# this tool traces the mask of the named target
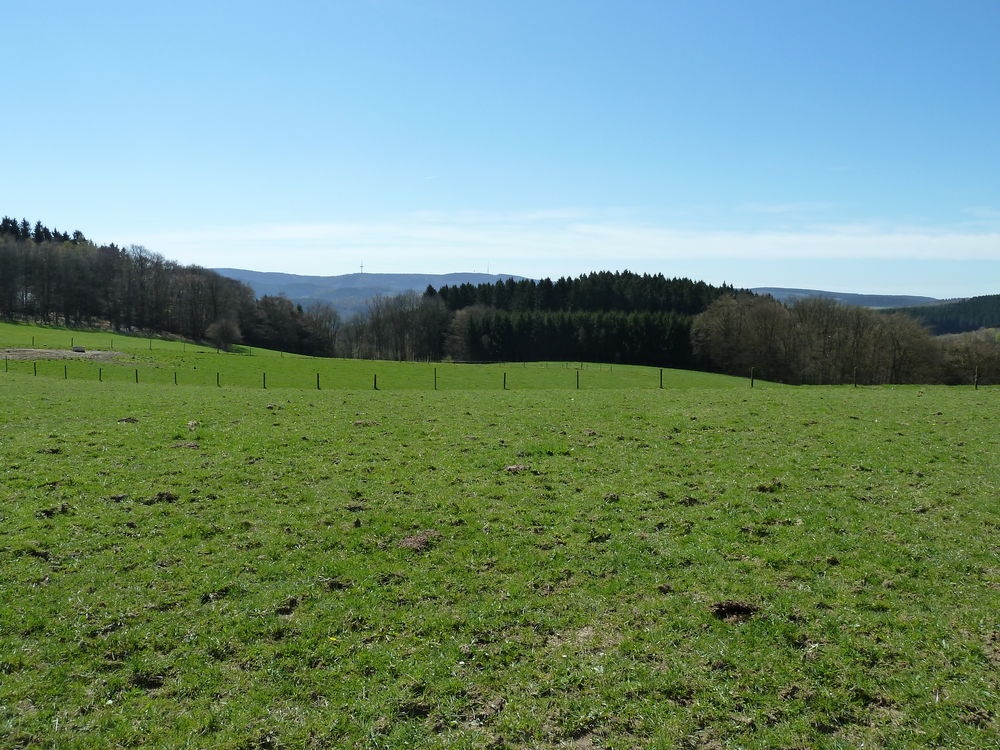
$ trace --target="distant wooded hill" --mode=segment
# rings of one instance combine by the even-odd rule
[[[881,309],[908,307],[937,303],[938,299],[931,297],[903,295],[883,295],[861,294],[805,289],[770,287],[758,287],[751,290],[756,294],[770,296],[782,303],[791,304],[799,300],[815,298],[830,299],[844,305]]]
[[[983,296],[926,306],[900,308],[899,311],[917,320],[937,335],[958,333],[1000,327],[1000,294]]]
[[[423,293],[429,285],[433,288],[490,285],[510,279],[517,281],[527,280],[526,277],[507,274],[466,273],[422,274],[359,273],[329,276],[315,276],[268,272],[229,268],[212,269],[223,276],[240,281],[252,289],[257,297],[283,296],[307,309],[314,303],[329,303],[344,319],[363,312],[372,298],[392,296],[411,291]],[[771,296],[782,303],[791,304],[801,299],[814,298],[831,299],[841,304],[880,309],[911,308],[940,302],[938,298],[909,295],[877,295],[807,289],[772,287],[759,287],[752,290],[755,294]]]
[[[492,284],[510,279],[523,280],[521,276],[476,273],[421,274],[359,273],[330,276],[310,276],[227,268],[213,269],[221,275],[241,282],[250,287],[258,298],[266,296],[283,296],[306,309],[317,303],[327,303],[345,319],[366,311],[370,301],[377,297],[388,297],[412,291],[423,293],[429,285],[433,287]]]
[[[792,305],[800,300],[817,298],[832,300],[842,305],[864,307],[902,313],[916,320],[936,335],[953,334],[1000,327],[1000,294],[952,300],[942,300],[930,297],[897,295],[870,295],[802,289],[759,287],[752,290],[755,294],[769,296],[786,305]]]

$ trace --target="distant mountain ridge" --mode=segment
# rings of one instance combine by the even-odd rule
[[[306,308],[315,303],[329,303],[345,318],[365,310],[369,300],[377,296],[391,296],[410,291],[422,293],[429,285],[436,289],[443,286],[491,284],[509,279],[520,280],[526,277],[506,274],[467,273],[427,274],[358,273],[332,276],[310,276],[227,268],[211,269],[223,276],[243,282],[251,288],[257,297],[282,295]]]

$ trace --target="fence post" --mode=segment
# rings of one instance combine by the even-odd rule
[[[378,390],[377,381],[377,373],[373,375],[373,390]]]
[[[320,373],[316,372],[316,389],[318,390],[322,389],[320,387]]]
[[[662,389],[663,387],[663,370],[664,369],[660,368],[659,373],[659,388]]]
[[[437,383],[437,369],[435,366],[434,371],[434,388],[435,392],[438,388]]]
[[[137,369],[135,369],[135,383],[138,384],[139,382],[139,370]]]
[[[506,390],[507,388],[507,374],[505,371],[503,374],[503,389]]]
[[[580,374],[579,370],[577,370],[576,375],[576,389],[579,390],[580,386]]]
[[[221,387],[221,379],[220,374],[217,370],[217,387]]]
[[[974,389],[978,391],[979,379],[979,370],[978,365],[975,369],[974,376]]]
[[[37,376],[37,362],[33,362],[33,371],[35,376]]]
[[[263,389],[267,389],[266,380],[266,372],[262,372],[262,385]]]
[[[99,367],[99,382],[103,382],[103,373],[102,368]]]
[[[65,363],[64,366],[64,380],[68,379],[68,367]]]
[[[754,387],[755,373],[755,368],[751,366],[750,371],[750,387],[752,388]]]
[[[173,373],[173,380],[175,387],[177,384],[177,374],[176,369]]]

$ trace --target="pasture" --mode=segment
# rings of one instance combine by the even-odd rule
[[[699,748],[998,747],[1000,693],[1000,403],[997,389],[790,387],[669,370],[661,390],[656,369],[560,364],[476,366],[310,360],[265,352],[226,355],[185,344],[62,331],[0,325],[0,347],[68,348],[69,342],[121,352],[113,362],[10,359],[0,377],[0,450],[4,495],[0,513],[0,745],[17,748],[191,747],[196,748]]]

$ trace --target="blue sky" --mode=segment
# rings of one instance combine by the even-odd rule
[[[0,66],[6,73],[0,213],[122,245],[139,244],[178,262],[305,274],[483,271],[555,278],[599,270],[627,269],[746,286],[784,286],[948,297],[1000,293],[1000,4],[995,0],[815,1],[466,0],[106,1],[35,0],[5,4]]]

